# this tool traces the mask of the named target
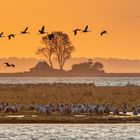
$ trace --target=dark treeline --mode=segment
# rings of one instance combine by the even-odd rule
[[[70,71],[76,72],[80,72],[78,71],[82,72],[80,71],[88,72],[101,73],[105,73],[104,69],[103,71],[104,65],[102,63],[98,62],[94,62],[91,60],[87,61],[89,62],[85,62],[78,64],[76,64],[72,65],[72,70]]]

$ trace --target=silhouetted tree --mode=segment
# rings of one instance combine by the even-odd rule
[[[53,45],[51,44],[51,40],[48,39],[48,36],[44,36],[43,38],[42,36],[42,42],[45,46],[46,47],[42,47],[38,48],[37,53],[38,54],[43,55],[48,61],[51,68],[53,68],[52,58],[55,50],[54,49]]]
[[[71,42],[68,35],[62,32],[53,32],[53,33],[55,36],[53,40],[52,39],[52,43],[55,49],[54,53],[55,53],[59,66],[60,70],[63,70],[64,65],[66,61],[66,60],[70,58],[73,51],[75,50],[74,47]]]
[[[103,64],[99,62],[95,62],[92,66],[93,69],[99,71],[103,70],[104,65]]]
[[[98,62],[93,63],[93,60],[91,59],[89,60],[87,61],[89,62],[85,62],[78,64],[76,64],[72,65],[72,70],[75,71],[79,71],[82,72],[80,71],[89,72],[102,73],[106,72],[103,70],[104,65],[102,63]]]
[[[93,59],[88,59],[88,62],[90,66],[93,64]]]
[[[47,58],[48,58],[49,62],[51,66],[52,67],[53,67],[52,60],[53,55],[56,58],[59,65],[60,70],[63,70],[64,65],[66,61],[66,60],[70,58],[73,51],[75,50],[74,47],[71,42],[68,35],[62,32],[58,31],[55,32],[52,32],[52,33],[54,36],[55,37],[50,40],[48,36],[48,35],[42,38],[43,41],[46,46],[42,48],[39,48],[37,52],[39,54],[41,54]]]
[[[90,64],[87,62],[82,62],[84,63],[77,64],[73,64],[72,66],[72,70],[81,71],[87,71],[91,70]]]

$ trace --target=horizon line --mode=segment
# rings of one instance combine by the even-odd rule
[[[132,58],[126,58],[112,57],[99,57],[101,56],[91,57],[82,56],[80,57],[72,57],[69,59],[79,59],[77,58],[81,59],[79,58],[88,59],[107,59],[105,60],[110,59],[124,60],[129,60],[136,61],[140,61],[140,59],[136,58],[130,59]],[[12,58],[25,59],[30,59],[43,60],[47,60],[45,58],[41,58],[31,57],[33,56],[29,57],[23,57],[25,56],[21,57],[14,56],[11,56],[7,57],[0,57],[0,59],[8,59]]]

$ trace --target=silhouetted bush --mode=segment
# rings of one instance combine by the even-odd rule
[[[103,64],[99,62],[94,62],[96,63],[92,62],[91,63],[91,59],[90,61],[81,63],[80,64],[76,64],[72,65],[72,71],[78,71],[82,72],[80,71],[88,72],[103,73],[105,73],[104,69],[103,71],[104,65]]]

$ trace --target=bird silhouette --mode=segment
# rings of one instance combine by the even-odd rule
[[[55,39],[53,38],[55,37],[54,34],[48,34],[48,36],[49,40]]]
[[[15,68],[15,65],[13,64],[10,65]]]
[[[83,33],[92,32],[88,30],[89,26],[88,28],[88,24],[83,31],[82,29],[82,31]]]
[[[46,33],[45,30],[45,26],[42,26],[41,30],[39,30],[40,35],[41,34],[45,34]]]
[[[14,64],[10,64],[7,62],[3,63],[7,66],[5,67],[15,67],[15,65]]]
[[[106,30],[105,30],[101,32],[101,36],[105,35],[103,34],[108,34]]]
[[[14,38],[16,34],[9,34],[8,37],[9,40],[11,40],[11,38]]]
[[[26,34],[30,32],[27,32],[28,28],[29,27],[26,27],[24,31],[21,31],[21,34]]]
[[[0,34],[0,38],[5,36],[2,35],[5,33],[1,32]]]
[[[78,28],[74,30],[74,35],[76,36],[79,30],[80,32],[81,30],[82,29],[78,29]]]

